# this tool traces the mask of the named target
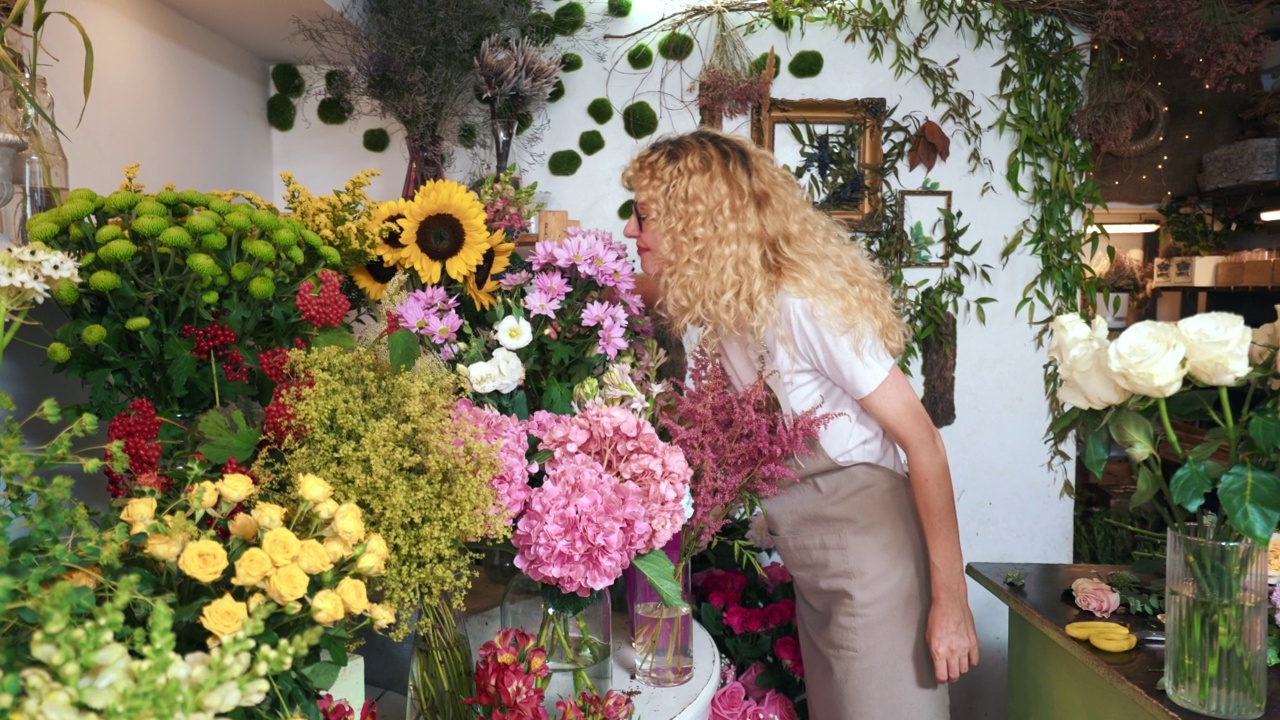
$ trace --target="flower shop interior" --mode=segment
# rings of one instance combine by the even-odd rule
[[[769,474],[816,433],[813,417],[787,418],[750,390],[735,394],[711,358],[684,348],[639,301],[635,243],[622,235],[635,210],[621,171],[654,139],[710,125],[758,142],[881,264],[914,336],[900,360],[947,446],[981,663],[950,687],[951,718],[1280,717],[1280,646],[1264,571],[1280,578],[1280,549],[1263,550],[1280,521],[1280,324],[1280,15],[1267,0],[651,0],[5,0],[0,163],[13,162],[12,197],[0,172],[5,322],[0,340],[6,539],[0,558],[0,716],[28,718],[832,718],[806,701],[791,578],[751,521]],[[573,493],[594,497],[596,521],[627,528],[628,540],[577,564],[554,560]],[[740,426],[706,427],[712,417],[766,422],[753,467],[726,468]],[[736,490],[713,497],[710,477],[733,478]],[[1190,601],[1213,591],[1230,596],[1207,610]]]

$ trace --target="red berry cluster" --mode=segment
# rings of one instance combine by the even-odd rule
[[[350,301],[341,293],[342,275],[332,270],[324,269],[318,273],[320,288],[318,294],[314,294],[316,284],[311,280],[305,281],[299,285],[296,297],[296,304],[303,318],[318,328],[337,327],[350,309]]]
[[[302,383],[287,382],[274,387],[272,401],[264,408],[263,435],[268,444],[281,448],[288,440],[296,438],[302,434],[302,430],[298,423],[291,401],[297,398],[297,390],[305,384]]]
[[[405,326],[401,325],[401,316],[394,311],[388,310],[386,313],[386,323],[387,329],[386,331],[388,335]]]
[[[128,468],[125,474],[115,472],[112,468],[113,452],[107,449],[105,472],[109,480],[108,489],[113,497],[131,496],[133,486],[138,484],[166,491],[172,486],[172,480],[158,474],[162,446],[157,440],[161,423],[151,402],[145,398],[136,400],[108,424],[108,442],[123,441],[122,453],[128,458]]]
[[[215,323],[206,327],[197,327],[187,324],[182,327],[181,336],[185,338],[194,337],[193,355],[203,360],[212,353],[221,361],[221,366],[229,382],[247,382],[249,378],[249,370],[240,351],[234,345],[238,338],[237,334],[226,324]]]

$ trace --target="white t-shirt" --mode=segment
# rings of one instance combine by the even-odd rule
[[[819,437],[822,448],[832,460],[842,465],[869,462],[900,472],[903,468],[898,449],[879,424],[858,403],[883,383],[896,362],[877,337],[861,338],[848,334],[836,334],[823,327],[814,316],[808,299],[796,297],[784,292],[778,298],[779,329],[765,336],[765,349],[777,373],[774,386],[785,392],[792,410],[798,413],[820,406],[819,413],[841,413],[829,423]],[[730,376],[754,376],[757,353],[744,342],[727,340],[722,343],[727,364],[739,368],[737,373],[730,367]]]

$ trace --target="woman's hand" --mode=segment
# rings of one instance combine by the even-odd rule
[[[979,662],[979,647],[973,618],[966,599],[934,599],[929,613],[926,632],[926,639],[935,668],[936,680],[941,683],[953,682]]]

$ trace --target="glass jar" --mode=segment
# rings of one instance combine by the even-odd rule
[[[64,201],[68,187],[68,163],[56,129],[54,101],[48,89],[46,78],[38,76],[27,76],[24,86],[36,105],[32,105],[24,94],[12,86],[6,87],[0,104],[6,124],[13,124],[17,132],[27,144],[27,148],[17,154],[12,165],[11,176],[14,189],[13,202],[5,218],[5,228],[14,244],[25,244],[27,240],[26,221],[34,215],[52,209]]]

